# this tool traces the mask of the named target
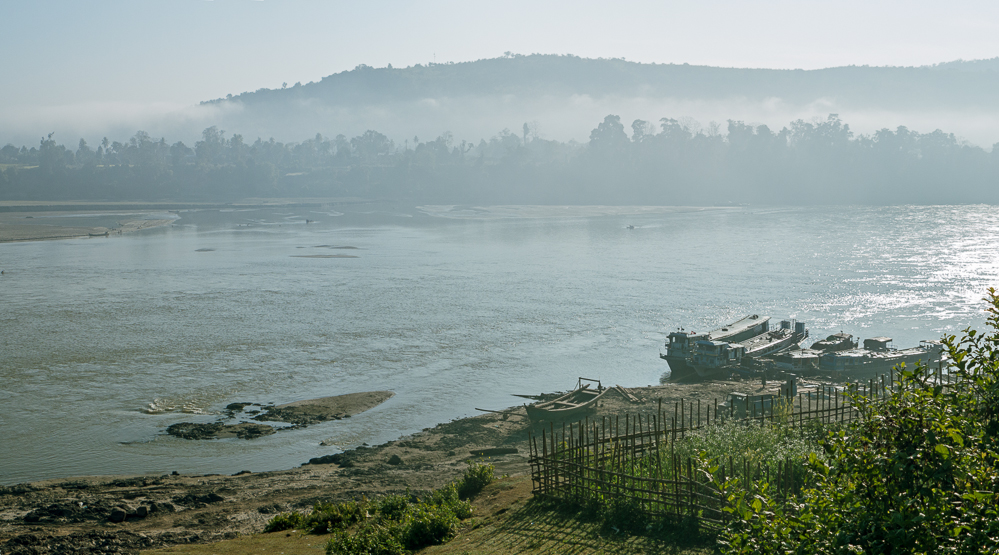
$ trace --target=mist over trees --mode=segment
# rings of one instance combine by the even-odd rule
[[[0,149],[0,200],[101,200],[234,202],[249,197],[364,197],[424,203],[473,204],[634,204],[657,205],[780,204],[892,204],[999,203],[999,144],[987,151],[939,130],[924,134],[901,127],[856,135],[835,113],[821,121],[797,120],[779,130],[737,121],[703,126],[690,119],[634,120],[629,124],[610,114],[592,130],[587,143],[549,141],[538,136],[537,126],[526,122],[516,133],[506,129],[476,144],[455,140],[449,132],[427,141],[415,136],[399,144],[373,129],[354,137],[317,135],[296,144],[257,139],[252,142],[210,126],[193,145],[153,138],[141,130],[124,142],[104,140],[94,146],[81,139],[74,149],[57,143],[51,133],[35,147],[7,145]]]

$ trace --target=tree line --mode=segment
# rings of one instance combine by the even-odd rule
[[[878,204],[999,203],[999,143],[987,151],[939,130],[923,134],[903,127],[856,135],[833,113],[823,121],[795,121],[779,130],[732,120],[723,128],[714,122],[705,127],[688,118],[663,118],[656,122],[634,120],[628,130],[618,115],[609,115],[593,129],[587,142],[545,140],[527,123],[516,133],[507,129],[477,143],[455,140],[448,131],[431,140],[406,139],[399,143],[372,129],[354,138],[317,136],[293,144],[257,138],[253,143],[209,126],[194,145],[154,138],[142,130],[124,142],[103,140],[94,148],[81,138],[75,150],[57,142],[51,133],[34,147],[7,145],[0,149],[0,200],[115,200],[234,201],[249,197],[359,197],[447,203],[608,204],[714,205],[725,204]]]

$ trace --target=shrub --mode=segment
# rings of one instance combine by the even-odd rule
[[[469,461],[468,466],[465,470],[462,478],[458,481],[457,488],[458,494],[461,499],[468,499],[478,494],[485,486],[494,481],[495,478],[493,465],[479,462],[473,462]]]
[[[306,516],[299,527],[313,534],[323,534],[344,529],[365,519],[367,504],[354,501],[348,501],[341,503],[315,503],[312,513]]]
[[[375,555],[405,555],[407,551],[400,541],[398,525],[392,526],[366,525],[353,535],[341,530],[336,531],[326,544],[326,555],[354,555],[358,554]]]
[[[284,513],[277,515],[270,520],[265,527],[264,531],[265,533],[295,529],[299,528],[302,524],[304,517],[301,513],[293,512],[289,513]]]
[[[390,495],[380,500],[377,504],[377,512],[382,519],[392,521],[401,521],[404,517],[407,510],[410,504],[410,499],[408,496]]]
[[[788,503],[778,502],[766,487],[752,494],[727,481],[725,487],[733,521],[720,538],[723,552],[735,554],[780,553],[990,553],[999,552],[999,450],[995,441],[997,411],[993,402],[999,370],[999,297],[989,290],[989,324],[994,333],[983,336],[969,329],[959,342],[953,335],[943,339],[951,361],[950,371],[961,379],[946,387],[934,379],[934,372],[921,365],[900,371],[899,383],[884,399],[869,399],[855,394],[852,399],[863,417],[848,429],[830,433],[823,441],[827,455],[825,461],[813,455],[808,462],[814,484]]]
[[[426,546],[443,543],[455,536],[458,529],[459,519],[448,505],[419,504],[411,507],[403,527],[402,541],[405,546],[410,549],[419,549]]]

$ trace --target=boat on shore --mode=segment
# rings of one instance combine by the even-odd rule
[[[574,390],[552,400],[525,406],[528,418],[532,421],[547,421],[571,419],[576,419],[596,408],[597,402],[609,389],[603,387],[601,381],[580,377]],[[595,383],[595,388],[590,387]]]
[[[755,361],[760,358],[773,355],[797,348],[799,343],[808,337],[808,331],[803,322],[782,320],[779,327],[741,341],[697,341],[691,360],[691,365],[700,379],[726,378],[733,372],[744,375],[754,374]]]
[[[819,357],[823,354],[857,349],[858,344],[851,334],[841,332],[836,334],[829,335],[825,339],[817,341],[805,349],[785,351],[775,355],[768,361],[764,361],[764,371],[774,371],[794,374],[801,376],[819,374]]]
[[[894,349],[891,337],[873,337],[863,341],[865,347],[819,354],[819,371],[841,379],[864,378],[887,373],[899,364],[904,364],[911,367],[919,362],[930,365],[940,362],[942,354],[942,344],[937,341],[924,340],[916,347],[905,349]]]
[[[735,322],[705,333],[688,332],[682,329],[669,334],[665,345],[667,354],[660,354],[660,358],[667,361],[670,371],[670,380],[676,380],[691,377],[696,373],[691,363],[695,345],[699,341],[711,341],[734,342],[742,341],[765,333],[769,331],[769,316],[762,316],[754,314],[743,318]]]

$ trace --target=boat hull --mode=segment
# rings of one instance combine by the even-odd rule
[[[581,418],[596,408],[598,400],[610,389],[603,388],[596,390],[591,390],[586,385],[553,400],[532,405],[526,405],[527,417],[533,421],[548,421],[574,419]]]
[[[680,357],[665,355],[660,355],[661,358],[666,361],[670,370],[669,381],[675,381],[685,379],[696,376],[696,372],[694,368],[686,357]]]

